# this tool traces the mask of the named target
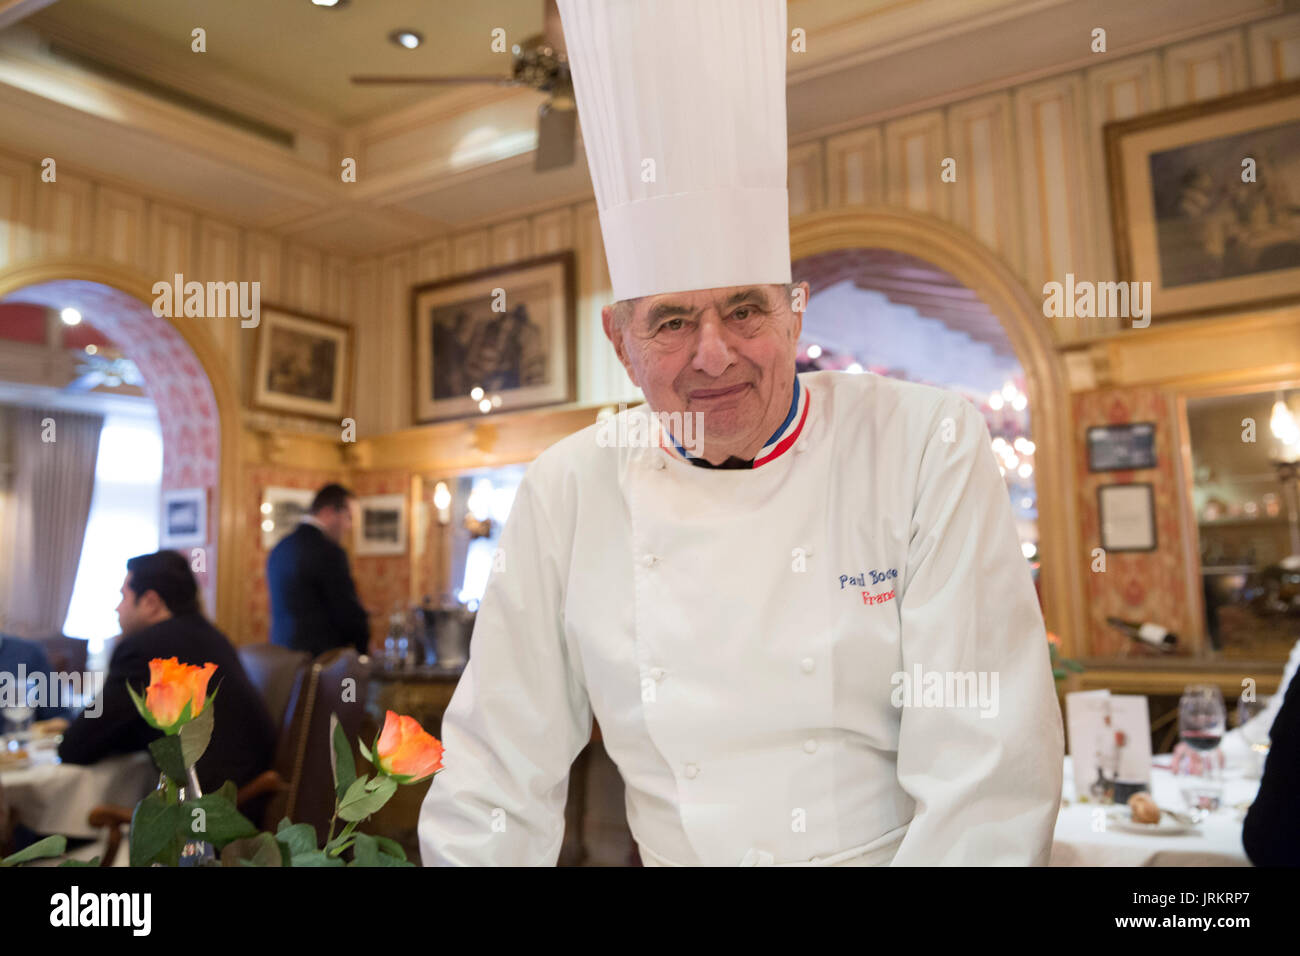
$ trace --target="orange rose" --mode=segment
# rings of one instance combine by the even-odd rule
[[[409,777],[408,783],[421,780],[443,769],[441,762],[443,748],[440,742],[424,730],[414,718],[407,716],[400,716],[391,711],[386,711],[385,723],[375,749],[376,763],[380,770],[387,775]]]
[[[1047,638],[1051,644],[1060,645],[1060,638],[1056,635],[1049,631],[1047,634]]]
[[[181,663],[175,657],[168,659],[154,659],[149,662],[151,679],[146,692],[145,707],[156,724],[161,727],[171,728],[179,721],[187,703],[190,703],[190,718],[196,717],[202,711],[206,698],[209,680],[218,667],[210,662],[201,667]]]

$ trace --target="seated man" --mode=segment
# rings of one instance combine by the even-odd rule
[[[34,718],[37,722],[56,719],[66,716],[65,711],[55,704],[56,692],[54,688],[54,681],[50,678],[51,670],[49,659],[42,645],[37,642],[0,634],[0,674],[9,674],[14,682],[40,674],[46,675],[46,687],[45,700],[39,702],[35,709]],[[0,727],[0,733],[6,728]]]
[[[149,660],[177,657],[181,663],[200,665],[210,662],[218,666],[208,690],[218,688],[213,732],[209,746],[195,767],[202,791],[213,792],[229,779],[241,787],[271,766],[275,732],[264,703],[247,676],[231,642],[200,614],[196,582],[184,557],[175,552],[163,551],[130,558],[117,612],[123,635],[112,655],[101,694],[104,698],[97,717],[83,712],[65,731],[58,755],[67,763],[90,764],[108,755],[141,750],[160,734],[139,715],[126,690],[127,682],[142,696],[150,680]]]

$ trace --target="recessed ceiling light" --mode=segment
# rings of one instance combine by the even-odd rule
[[[347,5],[350,0],[311,0],[312,4],[319,7],[330,8],[339,8]]]
[[[406,29],[398,29],[389,34],[390,41],[406,49],[415,49],[422,43],[424,39],[423,35],[415,31]]]
[[[82,320],[82,315],[77,309],[69,307],[61,310],[61,318],[64,324],[71,326],[79,324]]]

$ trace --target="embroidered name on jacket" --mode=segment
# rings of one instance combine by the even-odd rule
[[[895,589],[891,587],[889,591],[873,594],[865,589],[868,585],[868,578],[872,587],[887,582],[893,583],[897,578],[897,568],[890,568],[885,570],[874,570],[862,571],[855,575],[851,574],[843,574],[839,575],[840,590],[844,590],[848,588],[859,589],[864,604],[871,605],[880,604],[895,598]]]

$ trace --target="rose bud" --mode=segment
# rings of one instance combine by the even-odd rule
[[[390,710],[386,712],[385,723],[375,747],[375,763],[381,772],[396,779],[401,783],[413,783],[424,779],[443,769],[441,761],[443,748],[440,742],[424,730],[414,718],[407,716],[399,716]]]

